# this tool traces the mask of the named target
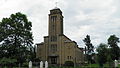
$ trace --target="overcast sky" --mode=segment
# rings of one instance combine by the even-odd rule
[[[98,46],[101,43],[107,43],[107,38],[108,40],[109,36],[114,34],[118,37],[120,38],[120,0],[0,0],[0,20],[4,17],[9,17],[11,13],[21,12],[27,15],[29,21],[31,21],[33,26],[32,28],[34,39],[34,44],[37,43],[43,42],[43,36],[47,36],[48,34],[48,18],[49,10],[54,8],[55,6],[55,2],[58,2],[57,6],[62,10],[64,18],[64,34],[72,40],[76,41],[80,47],[81,47],[85,46],[83,41],[82,41],[86,36],[87,34],[91,36],[92,43],[94,46]]]

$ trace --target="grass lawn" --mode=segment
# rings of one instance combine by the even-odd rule
[[[97,64],[90,64],[86,66],[76,67],[48,67],[51,68],[99,68],[99,65]],[[109,68],[108,64],[105,64],[104,66],[105,68]],[[120,64],[119,63],[119,68],[120,68]]]
[[[99,68],[99,65],[97,64],[90,64],[86,66],[81,66],[84,67],[88,67],[95,68]],[[109,68],[108,64],[104,64],[104,68],[105,67]],[[120,68],[120,64],[117,66]]]
[[[99,68],[99,65],[97,64],[88,64],[90,65],[79,67],[48,67],[51,68]],[[106,63],[104,66],[105,68],[109,68],[109,67]],[[27,67],[19,67],[22,68],[29,68]],[[8,67],[1,67],[4,68],[10,68]],[[18,67],[12,67],[15,68],[20,68]],[[120,64],[119,63],[119,68],[120,68]],[[34,67],[32,68],[36,68],[38,67]]]

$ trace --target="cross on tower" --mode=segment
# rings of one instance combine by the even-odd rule
[[[58,3],[59,2],[55,2],[56,7],[55,5],[56,8]]]

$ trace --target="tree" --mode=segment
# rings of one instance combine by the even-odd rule
[[[88,62],[91,63],[92,61],[92,55],[94,52],[94,47],[91,42],[90,37],[91,36],[87,35],[86,38],[83,39],[84,42],[87,47],[86,49],[87,51],[86,55],[87,53],[87,56]]]
[[[120,56],[120,52],[119,54],[120,50],[120,47],[119,49],[118,43],[120,42],[118,37],[114,36],[116,35],[111,35],[108,39],[109,49],[110,47],[110,52],[112,60],[116,60],[114,59],[118,60]]]
[[[2,52],[3,52],[5,53],[1,55],[4,57],[11,58],[13,58],[17,59],[18,62],[23,63],[26,59],[26,57],[29,53],[31,49],[33,42],[33,38],[31,30],[32,24],[27,18],[26,15],[19,12],[15,14],[10,14],[12,15],[8,18],[3,18],[1,23],[0,21],[0,40]]]
[[[3,66],[7,67],[5,66],[9,66],[9,68],[12,68],[13,66],[13,64],[14,66],[17,61],[16,59],[7,58],[3,57],[0,61],[0,65]],[[5,68],[3,67],[1,67],[3,68]]]
[[[107,61],[108,51],[107,45],[108,47],[108,45],[101,43],[96,50],[98,52],[97,57],[97,58],[100,68],[103,68],[103,63],[104,65]]]

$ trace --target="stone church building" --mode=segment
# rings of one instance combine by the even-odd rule
[[[66,61],[71,61],[75,64],[73,65],[78,64],[80,64],[84,62],[84,59],[83,48],[79,48],[76,42],[74,41],[73,41],[66,36],[64,35],[63,30],[63,18],[62,11],[58,8],[57,7],[55,8],[51,10],[50,9],[49,20],[48,24],[49,22],[48,28],[49,26],[48,32],[48,36],[44,36],[44,42],[36,44],[37,46],[37,51],[36,55],[38,59],[39,58],[42,61],[49,61],[47,62],[51,65],[60,65],[60,66],[65,64]]]

